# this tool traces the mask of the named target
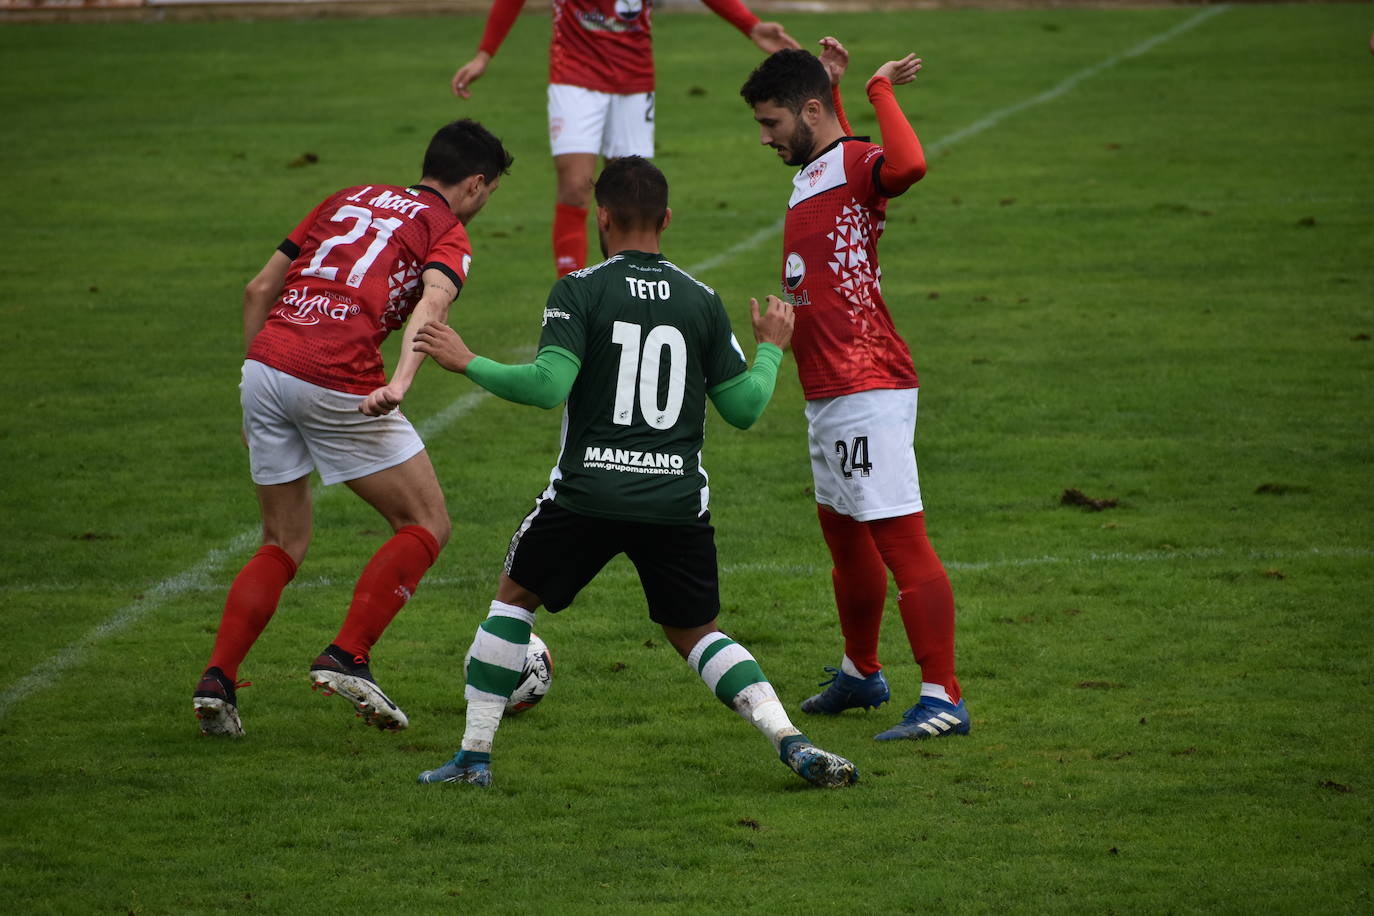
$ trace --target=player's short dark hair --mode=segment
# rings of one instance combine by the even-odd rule
[[[476,121],[464,118],[441,127],[431,140],[423,160],[422,175],[436,179],[446,185],[455,184],[474,174],[481,174],[485,182],[489,183],[509,171],[513,158],[498,138]]]
[[[794,114],[799,114],[807,100],[814,98],[819,100],[826,109],[833,110],[832,90],[829,75],[818,58],[808,51],[797,49],[784,49],[771,54],[751,74],[742,87],[740,94],[748,104],[773,103],[786,108]]]
[[[656,229],[661,226],[668,207],[668,185],[665,175],[649,160],[640,156],[628,156],[608,160],[595,184],[595,197],[597,204],[607,209],[613,222],[621,229]]]

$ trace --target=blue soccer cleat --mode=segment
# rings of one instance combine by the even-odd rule
[[[898,724],[875,736],[875,740],[884,741],[903,739],[922,739],[952,735],[967,735],[970,731],[970,717],[962,698],[958,704],[952,704],[934,697],[922,697],[919,703],[906,711]]]
[[[490,786],[492,779],[490,764],[490,754],[470,751],[458,751],[450,761],[435,769],[422,772],[416,780],[421,784],[450,783],[464,783],[482,787]]]
[[[821,686],[826,686],[825,690],[803,701],[800,706],[803,713],[834,715],[851,708],[875,708],[890,699],[889,686],[881,671],[862,678],[852,676],[828,666],[824,669],[832,675],[830,680],[821,682]]]
[[[849,760],[814,746],[805,735],[799,734],[783,738],[779,750],[780,759],[796,773],[811,784],[823,788],[837,788],[846,787],[858,782],[859,776],[856,766]]]

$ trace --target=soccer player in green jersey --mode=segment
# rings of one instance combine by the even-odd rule
[[[472,643],[466,688],[466,727],[460,749],[448,763],[420,775],[419,782],[490,785],[491,746],[505,705],[521,673],[537,608],[562,611],[613,557],[624,552],[638,570],[652,620],[717,697],[768,737],[784,763],[814,786],[845,787],[859,778],[853,762],[815,747],[791,722],[753,655],[718,629],[718,569],[705,472],[700,467],[707,397],[730,424],[746,429],[760,416],[772,394],[783,352],[791,343],[793,307],[771,295],[762,315],[756,300],[750,302],[758,353],[749,368],[718,295],[660,254],[660,237],[670,222],[667,179],[649,160],[632,156],[609,161],[596,183],[597,221],[606,260],[559,279],[548,298],[538,355],[530,365],[503,365],[476,355],[451,327],[432,322],[417,332],[415,348],[504,399],[550,408],[566,400],[561,452],[548,487],[512,539],[496,596]]]

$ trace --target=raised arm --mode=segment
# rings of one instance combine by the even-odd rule
[[[549,409],[565,401],[580,370],[580,361],[571,353],[559,347],[546,346],[541,349],[532,363],[516,365],[503,364],[480,356],[473,352],[454,329],[446,324],[432,322],[420,328],[414,342],[414,349],[430,356],[440,365],[451,371],[465,374],[475,383],[495,395],[509,401]]]
[[[867,95],[876,112],[884,150],[884,161],[879,172],[880,189],[889,197],[899,196],[926,174],[926,163],[920,142],[913,128],[897,103],[893,86],[913,81],[923,62],[911,53],[900,60],[890,61],[881,66],[867,84]]]
[[[458,69],[451,81],[451,88],[454,95],[468,100],[471,96],[469,86],[484,74],[489,63],[510,31],[526,0],[494,0],[477,53],[473,58]]]
[[[833,106],[842,129],[846,135],[852,135],[852,129],[844,113],[840,92],[840,82],[847,69],[849,58],[848,52],[836,38],[828,36],[819,41],[822,48],[819,58],[831,80]]]
[[[741,0],[701,0],[705,5],[718,15],[725,19],[753,41],[755,45],[768,54],[786,48],[800,48],[799,43],[786,33],[783,26],[776,22],[763,22],[745,6]]]

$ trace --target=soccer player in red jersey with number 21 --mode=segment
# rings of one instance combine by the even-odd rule
[[[921,674],[920,697],[895,726],[875,736],[879,740],[968,734],[970,721],[954,671],[954,599],[948,578],[927,537],[913,446],[918,380],[908,347],[897,331],[880,292],[877,241],[884,229],[886,204],[925,175],[925,162],[919,140],[896,101],[893,86],[913,81],[922,62],[913,55],[883,64],[867,84],[867,95],[876,112],[883,145],[852,136],[839,99],[839,82],[848,64],[848,54],[836,39],[825,38],[820,58],[801,50],[777,51],[753,72],[740,91],[760,127],[761,144],[774,148],[787,165],[798,167],[784,225],[783,293],[795,306],[794,351],[806,403],[809,443],[820,525],[833,561],[832,577],[845,654],[824,691],[802,702],[803,712],[834,715],[846,709],[876,707],[891,697],[876,651],[890,568],[896,581],[902,621]]]
[[[632,155],[654,157],[654,97],[655,79],[651,35],[652,0],[553,0],[548,97],[549,135],[557,178],[557,194],[553,227],[553,247],[558,277],[587,265],[587,221],[598,154],[608,159]],[[481,77],[512,27],[526,0],[494,0],[476,56],[459,68],[450,82],[453,94],[469,99],[471,84]],[[736,28],[766,53],[799,46],[777,22],[762,22],[739,0],[701,0],[709,8]]]
[[[313,686],[347,697],[369,724],[388,730],[406,728],[408,718],[373,681],[369,665],[370,649],[414,591],[449,536],[451,525],[440,486],[419,435],[398,409],[424,357],[410,346],[418,326],[445,318],[467,277],[472,254],[465,225],[481,210],[512,162],[499,140],[475,121],[459,120],[439,129],[426,150],[419,183],[406,187],[387,184],[357,185],[332,193],[298,224],[249,284],[244,297],[245,358],[240,388],[244,436],[262,515],[262,546],[241,570],[230,587],[211,656],[192,697],[202,734],[242,737],[236,692],[239,666],[276,611],[280,596],[306,554],[312,531],[311,471],[317,469],[325,485],[343,482],[383,516],[394,532],[364,567],[341,630],[310,667]],[[405,327],[403,348],[388,383],[379,346],[392,331]]]

